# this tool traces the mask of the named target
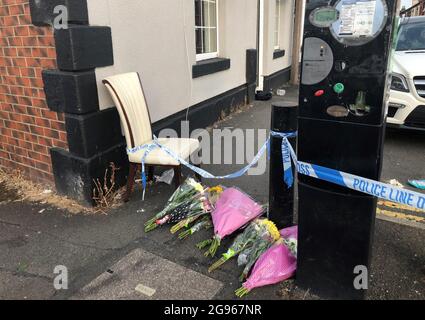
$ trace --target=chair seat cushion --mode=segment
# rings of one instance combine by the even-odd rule
[[[187,160],[193,152],[194,153],[199,147],[199,142],[197,139],[175,138],[159,138],[158,141],[159,143],[170,150],[178,156],[183,159]],[[149,153],[145,159],[145,164],[156,165],[171,165],[176,166],[181,164],[158,147],[157,147]],[[129,161],[133,163],[141,163],[141,162],[147,148],[145,148],[135,153],[128,153]]]

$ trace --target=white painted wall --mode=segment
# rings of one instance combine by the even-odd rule
[[[265,0],[265,9],[266,15],[264,31],[264,54],[263,67],[265,76],[270,75],[285,68],[287,68],[291,65],[292,57],[292,48],[294,25],[294,0],[282,0],[281,9],[280,41],[280,49],[286,51],[285,56],[277,59],[273,59],[274,45],[274,36],[275,20],[276,0]]]
[[[111,26],[115,61],[113,66],[96,69],[101,109],[112,107],[113,102],[101,82],[105,77],[116,74],[136,71],[140,74],[153,123],[184,109],[244,84],[246,80],[246,50],[256,48],[257,28],[257,0],[219,0],[219,57],[231,58],[231,69],[192,80],[192,65],[196,63],[194,21],[194,0],[88,0],[89,20],[91,25]],[[268,75],[290,66],[293,28],[293,0],[284,0],[282,11],[281,39],[282,49],[286,50],[285,57],[273,60],[273,37],[275,0],[266,0],[265,35],[264,75]]]
[[[194,0],[88,0],[89,20],[91,25],[111,26],[115,61],[113,66],[96,69],[101,109],[112,107],[113,103],[101,82],[103,78],[115,74],[136,71],[140,73],[153,122],[159,120],[193,105],[244,84],[246,80],[246,49],[256,48],[257,0],[219,0],[220,57],[231,58],[231,69],[192,80],[192,66],[195,62]]]

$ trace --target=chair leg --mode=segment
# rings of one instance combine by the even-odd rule
[[[130,163],[129,174],[128,176],[127,187],[124,197],[124,202],[128,202],[130,198],[134,184],[135,180],[135,176],[137,171],[138,165],[134,163]]]
[[[153,181],[154,179],[154,165],[153,167],[152,165],[148,167],[148,181]]]
[[[202,182],[202,176],[197,173],[195,173],[195,175],[199,182]],[[201,168],[201,164],[197,164],[196,167]]]
[[[181,164],[180,166],[175,166],[174,168],[175,178],[175,182],[176,190],[181,184]]]

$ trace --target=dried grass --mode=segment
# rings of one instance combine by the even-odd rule
[[[95,210],[98,212],[105,213],[109,209],[117,206],[121,202],[122,196],[122,192],[116,189],[115,174],[121,168],[117,168],[114,163],[110,163],[109,169],[106,169],[103,179],[103,183],[98,179],[93,180],[95,187],[93,190],[93,199],[96,204]]]
[[[73,214],[88,213],[94,212],[92,208],[88,208],[81,205],[75,201],[59,195],[52,190],[44,188],[40,185],[34,183],[26,179],[22,173],[16,170],[10,173],[0,170],[0,181],[9,192],[15,192],[15,197],[10,200],[15,202],[20,201],[27,201],[50,205],[60,209],[66,210]]]
[[[99,207],[86,207],[73,200],[61,195],[58,195],[55,191],[30,181],[19,171],[14,171],[10,173],[0,170],[0,184],[5,191],[10,194],[8,202],[27,201],[49,205],[59,209],[65,210],[72,214],[91,214],[100,213],[105,214],[107,209],[119,206],[122,190],[115,191],[115,183],[113,184],[113,188],[109,188],[106,193],[103,194],[100,201],[103,204]],[[106,170],[105,177],[108,175],[108,170]],[[115,175],[111,178],[115,181]]]

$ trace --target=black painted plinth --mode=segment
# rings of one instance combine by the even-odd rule
[[[91,158],[86,158],[78,157],[62,149],[52,148],[51,151],[52,164],[55,172],[55,182],[57,191],[62,194],[78,201],[84,205],[93,206],[93,194],[94,184],[93,180],[99,178],[102,183],[105,171],[111,162],[121,169],[116,173],[116,182],[117,186],[124,185],[128,172],[128,158],[125,149],[125,144],[115,146],[110,149]]]
[[[84,70],[114,65],[111,30],[109,27],[93,26],[71,26],[67,29],[55,30],[55,37],[57,56],[57,65],[60,70],[71,71]]]
[[[42,74],[47,103],[50,110],[58,112],[63,112],[73,114],[86,114],[92,112],[98,111],[99,107],[98,94],[95,72],[94,70],[79,72],[71,72],[56,70],[44,70]]]
[[[66,129],[68,136],[68,143],[70,152],[79,157],[90,158],[120,143],[124,142],[120,124],[120,120],[118,112],[116,108],[110,108],[105,110],[85,115],[76,115],[66,114],[65,119]]]

